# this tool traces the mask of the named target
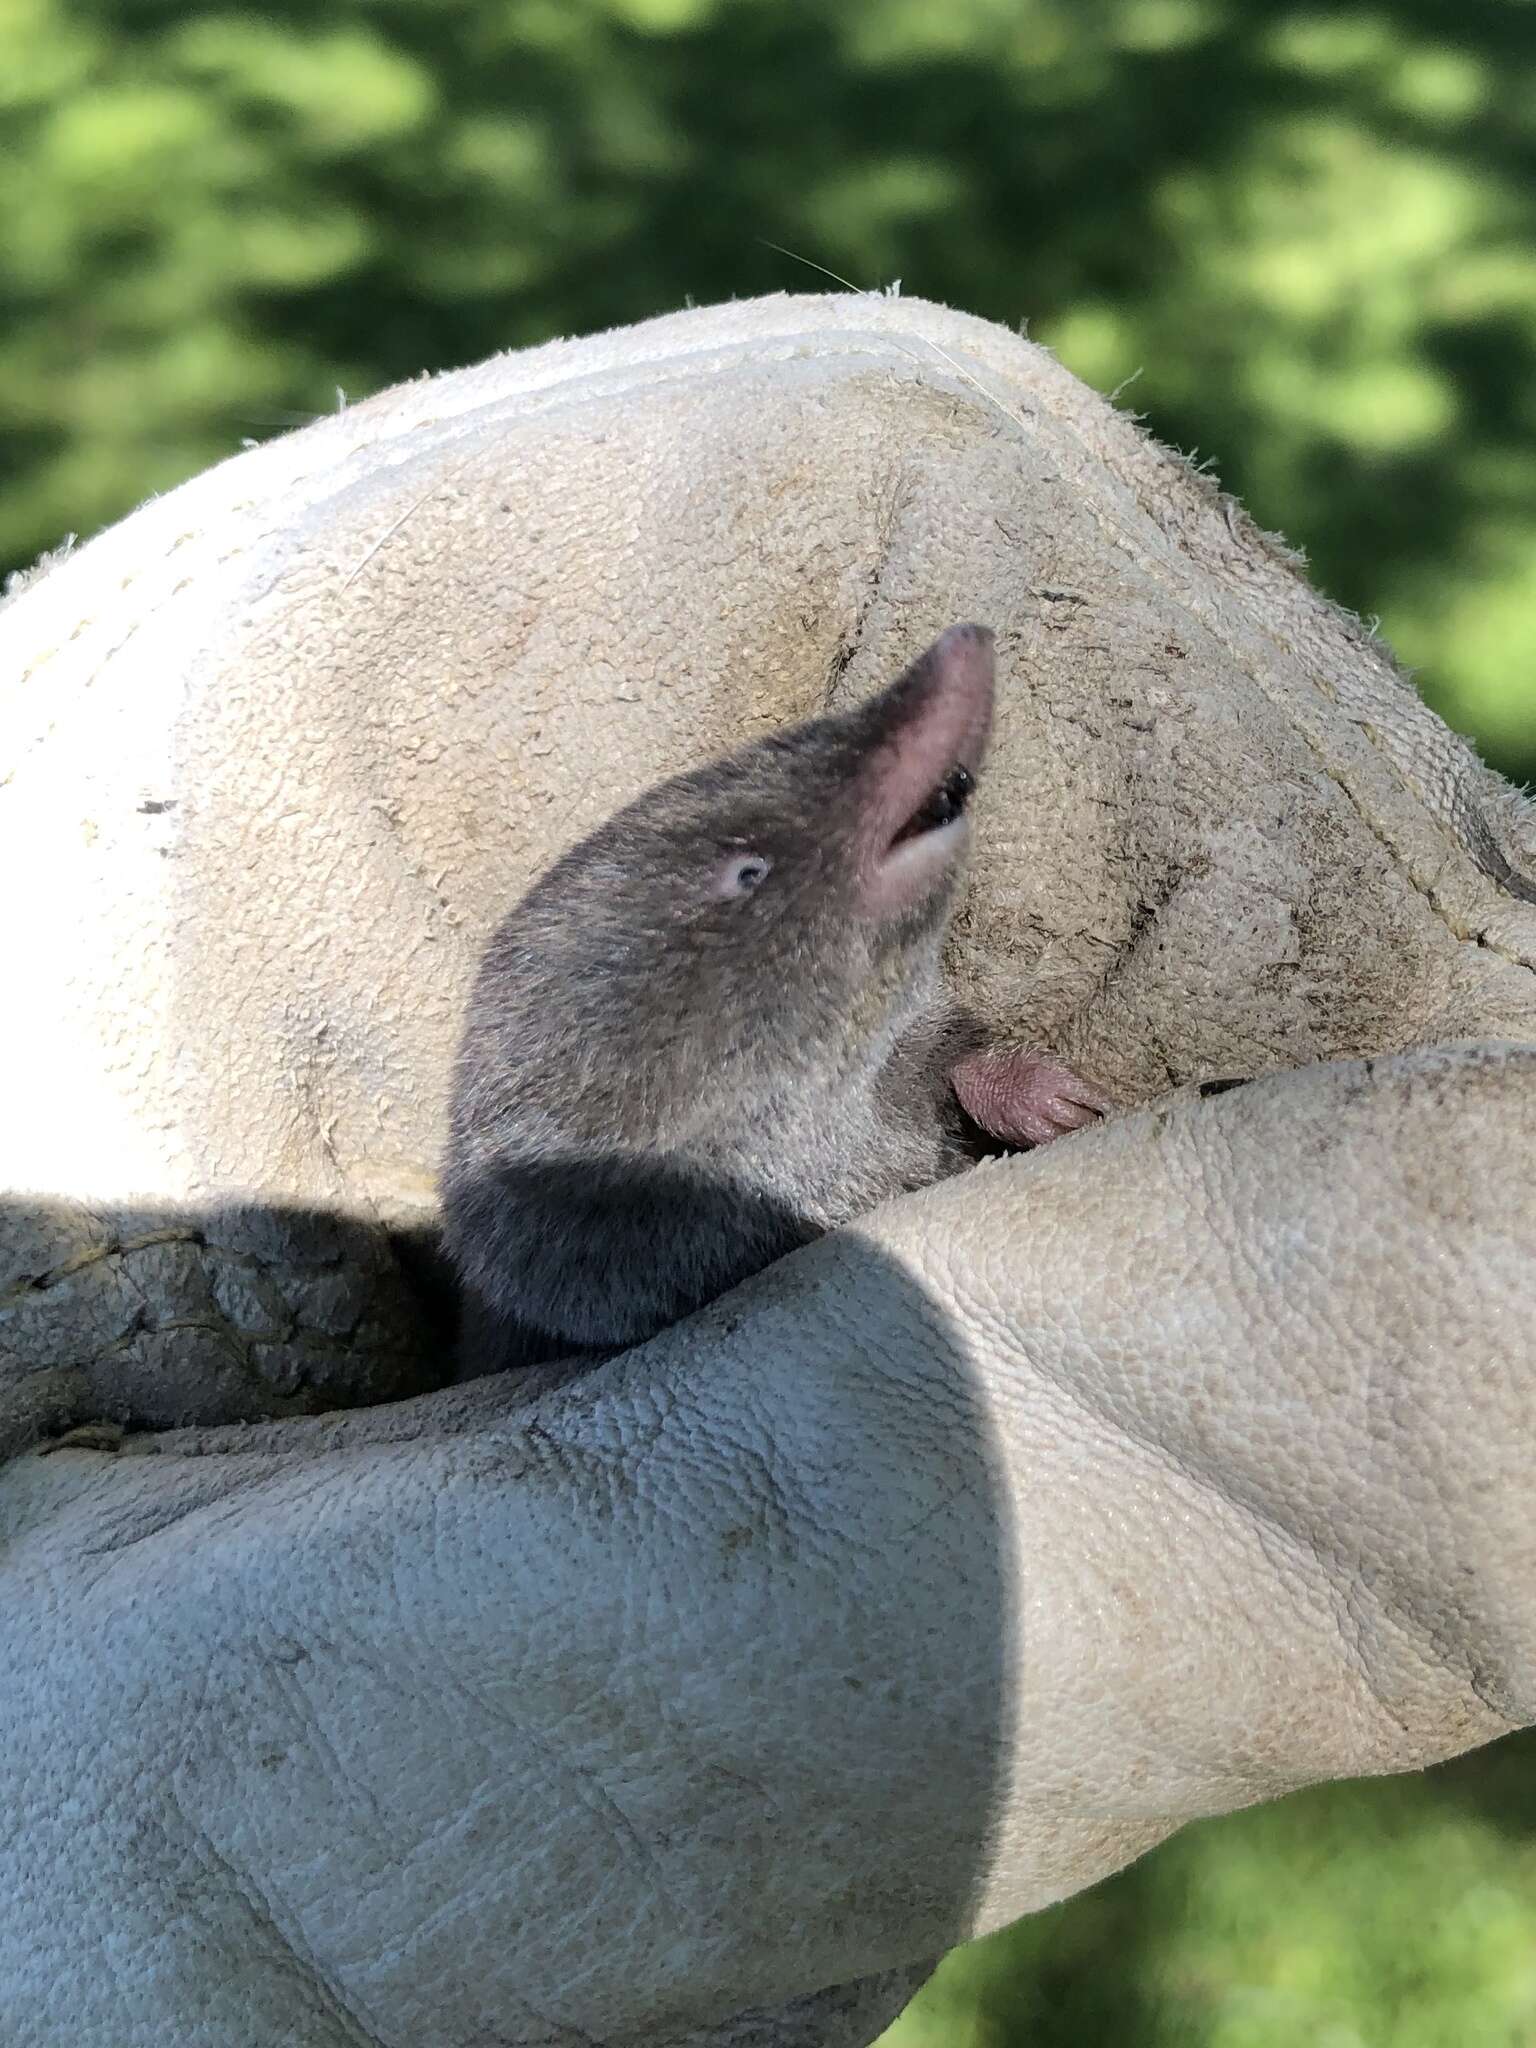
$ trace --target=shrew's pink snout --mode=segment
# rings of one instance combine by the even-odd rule
[[[966,811],[988,745],[994,706],[994,636],[988,627],[960,623],[949,628],[867,708],[873,731],[871,757],[863,778],[860,860],[861,899],[870,915],[883,917],[901,913],[932,893],[958,866],[970,837]]]

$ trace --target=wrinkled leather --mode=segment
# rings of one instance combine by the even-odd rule
[[[96,538],[0,608],[0,868],[8,875],[7,956],[25,965],[26,1002],[0,1004],[0,1049],[13,1076],[0,1151],[0,1299],[0,1451],[67,1422],[253,1419],[421,1390],[432,1330],[388,1233],[431,1221],[454,1037],[484,937],[535,872],[646,784],[754,733],[877,689],[951,621],[974,617],[997,630],[998,717],[975,814],[977,853],[948,968],[967,1005],[1134,1104],[1188,1082],[1467,1037],[1536,1038],[1536,837],[1529,810],[1423,707],[1380,644],[1306,586],[1291,557],[1209,484],[1019,335],[918,300],[782,297],[689,312],[406,385],[233,458]]]
[[[725,2018],[908,1963],[1093,1881],[1181,1824],[1327,1776],[1414,1768],[1536,1714],[1536,1342],[1532,1336],[1536,1049],[1491,1046],[1325,1067],[1150,1111],[904,1199],[576,1383],[510,1395],[495,1381],[356,1416],[144,1438],[124,1455],[72,1449],[19,1459],[3,1494],[6,1813],[0,1951],[10,2042],[376,2044],[757,2039]],[[761,2039],[864,2042],[879,2025],[844,1999]]]
[[[1093,1882],[1185,1822],[1335,1775],[1414,1768],[1533,1719],[1533,1072],[1536,1008],[1529,813],[1402,688],[1383,653],[1207,487],[1016,336],[912,302],[810,299],[716,309],[410,386],[198,478],[61,563],[0,609],[0,831],[27,999],[0,1007],[12,1091],[0,1154],[0,1442],[102,1417],[202,1427],[14,1456],[0,1483],[0,2005],[7,2048],[610,2042],[860,2048],[948,1944]],[[488,1383],[318,1418],[303,1411],[428,1386],[447,1358],[395,1232],[428,1216],[453,1023],[481,936],[528,873],[642,783],[752,729],[861,692],[956,616],[998,625],[1003,689],[973,885],[949,964],[966,997],[1149,1108],[893,1205],[583,1379]],[[1272,1069],[1271,1078],[1205,1100],[1184,1083]]]

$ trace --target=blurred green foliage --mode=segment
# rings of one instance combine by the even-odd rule
[[[884,2048],[1232,2048],[1532,2048],[1536,2037],[1536,1740],[1524,1735],[1417,1777],[1321,1788],[1268,1808],[1191,1828],[1142,1862],[1087,1894],[953,1955],[881,2043]]]
[[[262,434],[418,371],[703,300],[822,282],[763,243],[778,242],[868,286],[888,282],[1029,328],[1094,384],[1120,386],[1160,435],[1210,456],[1258,517],[1305,548],[1324,588],[1382,621],[1436,703],[1506,768],[1536,776],[1536,22],[1529,0],[1398,0],[1378,8],[1316,0],[329,0],[270,0],[258,11],[179,0],[0,0],[0,157],[10,189],[0,220],[0,562],[19,563]]]
[[[0,564],[18,565],[256,438],[423,369],[734,294],[820,288],[824,280],[765,245],[777,242],[869,288],[889,282],[1029,329],[1101,389],[1119,388],[1164,439],[1209,456],[1258,517],[1305,548],[1322,587],[1382,622],[1436,704],[1510,772],[1536,779],[1536,18],[1528,0],[1402,0],[1377,8],[1277,0],[328,0],[270,0],[259,12],[182,0],[0,0]],[[1096,1892],[954,1957],[889,2038],[901,2048],[1090,2048],[1121,2039],[1145,2048],[1530,2048],[1536,2041],[1536,1750],[1527,1740],[1419,1780],[1332,1789],[1190,1832]]]

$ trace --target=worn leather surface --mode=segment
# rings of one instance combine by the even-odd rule
[[[1532,1076],[1536,938],[1529,817],[1238,512],[1035,349],[995,328],[913,302],[828,297],[715,308],[410,386],[213,470],[60,563],[0,609],[0,845],[23,998],[0,1005],[10,1087],[0,1153],[0,1435],[10,1449],[98,1416],[196,1429],[15,1456],[0,1478],[0,1976],[8,2043],[227,2044],[866,2043],[947,1944],[1091,1882],[1181,1824],[1321,1777],[1414,1767],[1532,1719]],[[904,1202],[794,1258],[657,1342],[574,1383],[467,1387],[312,1420],[304,1412],[428,1387],[447,1367],[433,1301],[397,1233],[428,1219],[455,1018],[483,934],[533,870],[649,779],[787,718],[870,689],[959,616],[997,626],[1003,702],[951,972],[973,1001],[1147,1109]],[[1189,1082],[1273,1070],[1257,1085],[1201,1101]]]
[[[1526,811],[1423,706],[1356,622],[1327,606],[1240,511],[1037,348],[994,326],[920,302],[835,294],[706,308],[407,385],[231,460],[95,539],[0,609],[0,858],[8,875],[8,957],[23,965],[26,1000],[0,1006],[9,1090],[0,1180],[18,1196],[0,1229],[0,1286],[13,1288],[3,1439],[104,1412],[154,1422],[279,1414],[419,1386],[429,1338],[383,1229],[430,1219],[452,1042],[483,937],[538,868],[648,782],[751,734],[876,688],[957,617],[996,627],[1000,697],[970,898],[954,934],[951,969],[966,998],[1133,1102],[1191,1081],[1465,1036],[1536,1033],[1536,840]]]
[[[1188,1098],[944,1184],[796,1255],[672,1332],[571,1384],[520,1397],[493,1381],[358,1415],[136,1439],[118,1456],[73,1448],[13,1462],[4,1493],[0,1980],[12,2043],[441,2044],[745,2040],[864,2043],[902,1993],[796,2003],[818,1987],[893,1970],[1094,1880],[1180,1825],[1323,1777],[1420,1766],[1536,1715],[1536,1343],[1532,1334],[1536,1050],[1493,1046],[1314,1068],[1203,1102]],[[792,2017],[737,2026],[729,2015],[784,2005]]]

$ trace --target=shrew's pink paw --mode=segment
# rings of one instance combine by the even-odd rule
[[[1014,1048],[970,1053],[956,1064],[951,1077],[957,1098],[971,1119],[983,1130],[1002,1143],[1018,1146],[1043,1144],[1071,1130],[1090,1124],[1113,1106],[1108,1097],[1061,1063],[1044,1055]]]

